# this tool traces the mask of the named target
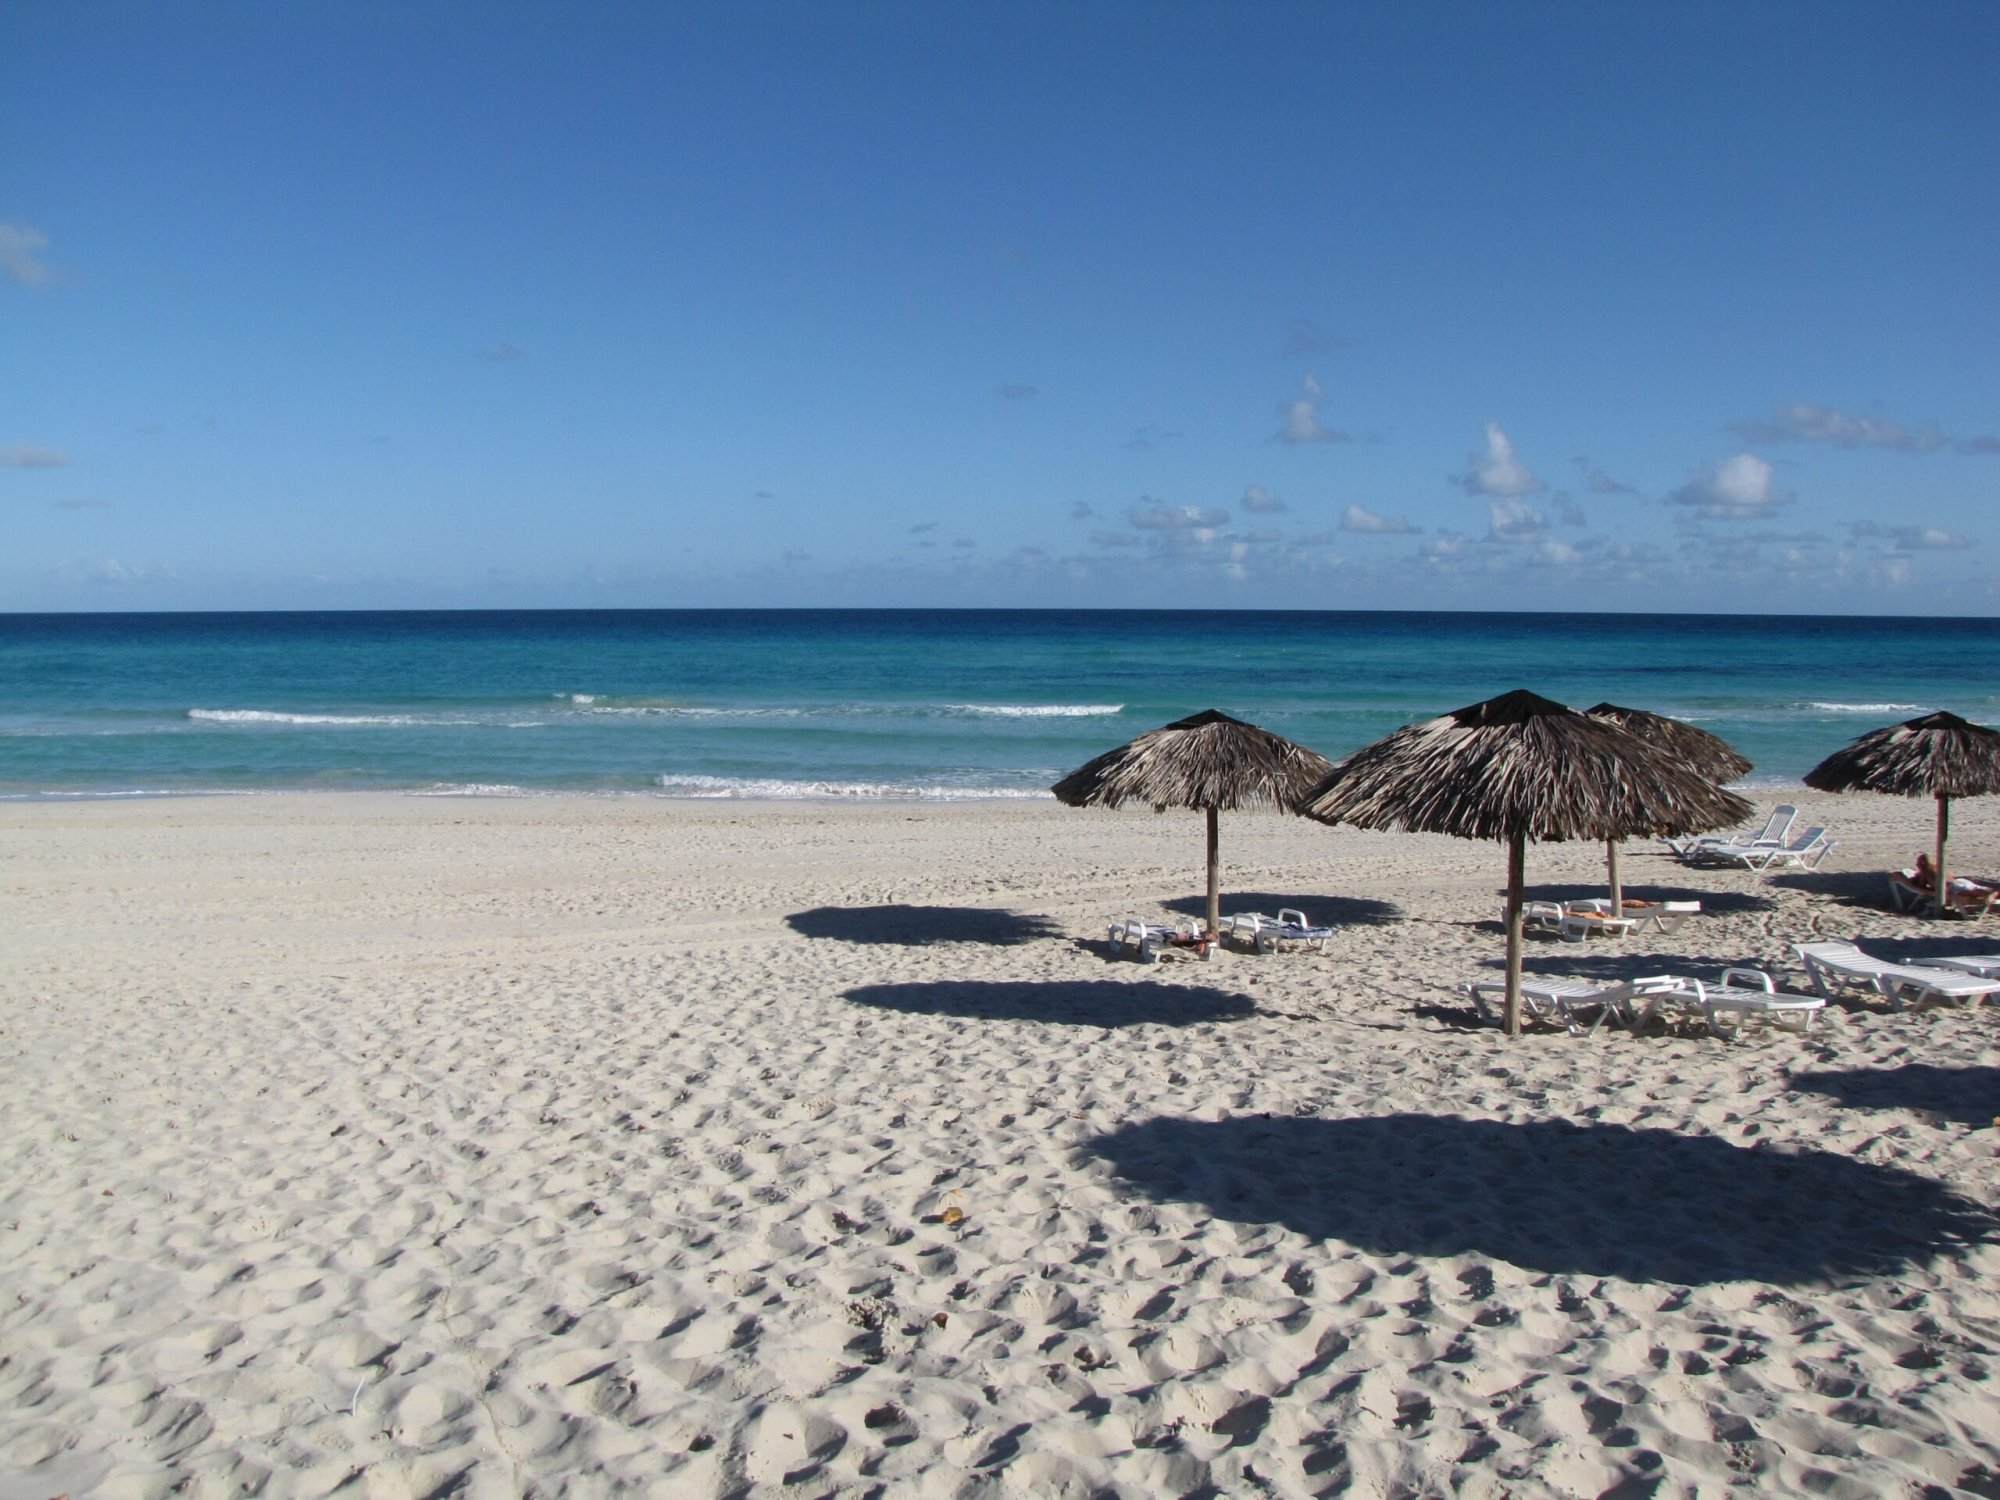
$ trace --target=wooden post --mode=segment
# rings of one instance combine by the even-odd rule
[[[1509,846],[1507,912],[1506,985],[1504,1013],[1504,1031],[1510,1037],[1518,1036],[1521,1031],[1520,989],[1522,957],[1522,912],[1524,881],[1524,834],[1517,832],[1511,836]]]
[[[1219,939],[1219,810],[1211,805],[1206,811],[1207,853],[1207,930],[1211,943]]]
[[[1610,898],[1610,916],[1615,921],[1622,918],[1623,909],[1622,884],[1620,875],[1619,848],[1617,841],[1607,841],[1606,848]],[[1613,928],[1614,933],[1620,929]]]
[[[1936,796],[1937,813],[1936,818],[1934,916],[1943,917],[1948,913],[1949,888],[1946,861],[1949,821],[1949,797],[1943,793]]]

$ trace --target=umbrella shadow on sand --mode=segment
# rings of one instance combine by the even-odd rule
[[[1011,946],[1061,936],[1061,929],[1048,917],[1002,909],[887,904],[862,907],[821,907],[787,915],[785,922],[804,937],[875,945],[920,946],[949,943],[977,943],[998,946]]]
[[[1767,878],[1770,885],[1834,901],[1844,905],[1881,912],[1894,910],[1885,871],[1799,871],[1774,874]]]
[[[1405,920],[1402,909],[1390,902],[1364,897],[1285,894],[1231,891],[1225,899],[1232,912],[1260,912],[1271,916],[1286,908],[1302,911],[1311,924],[1332,926],[1381,926]],[[1164,909],[1182,915],[1201,917],[1206,914],[1206,898],[1202,894],[1172,899],[1161,903]]]
[[[1624,898],[1657,902],[1698,899],[1702,910],[1692,920],[1699,921],[1702,916],[1725,915],[1770,911],[1776,908],[1776,901],[1767,894],[1753,890],[1698,890],[1683,886],[1635,884],[1627,882],[1621,887]],[[1604,898],[1606,885],[1599,881],[1592,883],[1551,883],[1527,886],[1524,897],[1530,900],[1565,901]]]
[[[1914,1062],[1891,1068],[1865,1068],[1794,1073],[1788,1081],[1789,1088],[1824,1094],[1849,1107],[1869,1109],[1907,1109],[1927,1112],[1952,1123],[1986,1126],[2000,1114],[2000,1066],[1947,1067]]]
[[[1204,986],[1181,986],[1149,981],[1102,981],[1034,982],[954,981],[866,985],[845,991],[845,998],[857,1004],[904,1013],[996,1021],[1021,1021],[1106,1028],[1145,1025],[1181,1026],[1246,1019],[1258,1011],[1249,996]]]
[[[1227,1221],[1276,1224],[1316,1240],[1336,1240],[1377,1255],[1487,1256],[1533,1272],[1697,1285],[1742,1280],[1795,1286],[1833,1276],[1883,1275],[1999,1232],[1993,1213],[1924,1176],[1830,1152],[1735,1146],[1711,1136],[1554,1120],[1517,1124],[1417,1114],[1339,1120],[1241,1117],[1214,1123],[1167,1117],[1113,1131],[1088,1143],[1129,1185],[1156,1201],[1190,1202]]]
[[[1661,902],[1698,898],[1702,910],[1690,918],[1694,924],[1708,917],[1774,911],[1776,900],[1758,891],[1691,891],[1685,887],[1677,887],[1627,884],[1622,887],[1623,898]],[[1606,891],[1605,883],[1544,883],[1523,888],[1524,901],[1560,902],[1603,898]],[[1505,934],[1505,923],[1501,916],[1458,919],[1457,924],[1493,934]],[[1523,935],[1530,940],[1562,941],[1557,934],[1545,930]],[[1498,898],[1504,904],[1504,892]]]

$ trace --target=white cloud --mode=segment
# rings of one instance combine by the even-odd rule
[[[175,581],[177,575],[173,567],[157,564],[128,564],[114,557],[71,563],[60,569],[58,575],[66,582],[108,586],[113,587]]]
[[[1772,465],[1749,453],[1739,453],[1717,464],[1669,496],[1669,504],[1691,508],[1699,519],[1739,520],[1762,519],[1789,502],[1791,497],[1776,494],[1772,489]]]
[[[1496,539],[1511,541],[1531,539],[1541,536],[1549,527],[1544,515],[1522,500],[1509,498],[1489,501],[1490,534]]]
[[[1637,493],[1633,487],[1614,478],[1588,458],[1579,456],[1574,461],[1583,474],[1587,492],[1594,495],[1632,495]]]
[[[1457,480],[1469,493],[1480,496],[1510,498],[1539,492],[1545,486],[1517,457],[1511,439],[1496,422],[1488,422],[1485,431],[1485,454],[1469,458],[1470,469]]]
[[[0,447],[0,468],[45,469],[62,467],[66,462],[65,454],[57,451],[29,446]]]
[[[1939,527],[1916,524],[1887,525],[1870,521],[1854,523],[1850,529],[1856,538],[1881,538],[1890,541],[1898,552],[1963,550],[1976,545],[1975,540]]]
[[[1227,524],[1231,515],[1227,510],[1210,509],[1189,505],[1175,506],[1142,502],[1131,509],[1129,519],[1132,526],[1142,530],[1180,531],[1216,528]]]
[[[1246,511],[1259,514],[1271,514],[1284,512],[1288,507],[1280,497],[1263,486],[1254,484],[1247,487],[1242,497],[1241,504]]]
[[[1392,535],[1413,534],[1420,530],[1405,518],[1384,516],[1355,504],[1350,504],[1343,510],[1339,530],[1352,533]]]
[[[1937,550],[1958,550],[1974,545],[1973,540],[1940,528],[1924,526],[1899,526],[1891,529],[1891,535],[1899,551]]]
[[[1435,562],[1462,557],[1470,544],[1468,538],[1457,533],[1445,532],[1422,543],[1418,551],[1418,557]]]
[[[0,273],[20,285],[35,287],[46,285],[52,277],[49,268],[38,256],[48,243],[47,235],[29,226],[10,223],[0,223]]]
[[[1780,408],[1771,419],[1733,423],[1731,429],[1749,441],[1819,443],[1843,448],[1876,447],[1908,452],[1930,452],[1945,447],[1950,440],[1933,426],[1915,430],[1893,420],[1849,413],[1811,403],[1794,403]]]
[[[1536,547],[1536,555],[1541,561],[1558,566],[1569,566],[1581,561],[1582,554],[1577,548],[1554,538],[1544,538]]]
[[[1348,434],[1325,426],[1318,410],[1324,392],[1316,378],[1308,374],[1303,381],[1302,396],[1281,406],[1282,422],[1274,440],[1293,445],[1316,443],[1336,443],[1350,440]]]

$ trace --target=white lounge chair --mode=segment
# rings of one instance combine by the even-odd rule
[[[1918,912],[1930,907],[1933,901],[1932,892],[1917,884],[1915,869],[1905,868],[1889,872],[1887,879],[1893,908],[1899,912]]]
[[[1709,846],[1760,847],[1784,845],[1798,810],[1792,804],[1780,804],[1774,808],[1762,830],[1748,839],[1731,836],[1710,834],[1678,839],[1669,838],[1664,841],[1675,856],[1687,862],[1697,851]]]
[[[1196,920],[1184,918],[1173,924],[1146,921],[1135,916],[1110,924],[1109,935],[1114,953],[1119,953],[1129,946],[1135,950],[1133,956],[1143,963],[1159,962],[1161,950],[1168,947],[1192,948],[1202,960],[1211,958],[1213,945],[1207,942],[1204,931]]]
[[[1623,900],[1619,921],[1626,931],[1652,930],[1662,933],[1672,932],[1701,909],[1699,900],[1671,900],[1658,902],[1627,898]],[[1604,922],[1611,916],[1608,898],[1590,898],[1566,903],[1566,913],[1573,919],[1580,917]]]
[[[1275,952],[1282,942],[1301,943],[1317,952],[1324,953],[1335,928],[1328,926],[1316,926],[1308,922],[1301,909],[1281,909],[1275,918],[1261,913],[1242,913],[1230,918],[1227,936],[1250,945],[1261,953]]]
[[[1698,862],[1728,865],[1761,872],[1787,865],[1802,869],[1816,869],[1835,845],[1824,826],[1813,826],[1783,846],[1710,846],[1697,854]]]
[[[1941,967],[1892,963],[1866,954],[1850,941],[1832,941],[1795,945],[1795,949],[1815,990],[1829,1002],[1848,989],[1881,995],[1896,1010],[1913,1005],[1962,1001],[1976,1004],[2000,989],[2000,978],[1980,978]]]
[[[1540,1020],[1563,1026],[1571,1036],[1592,1035],[1609,1019],[1632,1020],[1636,1014],[1632,1001],[1675,983],[1671,976],[1656,976],[1625,981],[1605,981],[1523,976],[1520,985],[1523,1019]],[[1504,1003],[1505,980],[1462,982],[1455,991],[1469,998],[1482,1018],[1492,1024],[1501,1024],[1502,1018],[1495,1002]]]
[[[1950,878],[1946,914],[1976,918],[1986,916],[2000,905],[2000,883],[1955,876]],[[1889,872],[1888,883],[1893,906],[1900,912],[1927,913],[1934,909],[1934,886],[1920,883],[1917,869],[1900,869]]]
[[[1987,954],[1946,957],[1933,956],[1925,960],[1926,966],[1933,966],[1973,975],[1982,978],[2000,978],[2000,954]]]
[[[1675,976],[1673,988],[1660,990],[1648,996],[1648,1006],[1640,1019],[1677,1008],[1701,1020],[1713,1032],[1719,1035],[1736,1035],[1753,1017],[1803,1032],[1811,1029],[1817,1014],[1827,1003],[1823,997],[1776,993],[1772,976],[1759,968],[1733,967],[1723,970],[1719,982],[1707,982],[1689,976]]]
[[[1537,900],[1522,903],[1523,932],[1544,932],[1568,941],[1580,941],[1591,935],[1624,936],[1637,924],[1631,919],[1611,917],[1605,901],[1561,902]]]

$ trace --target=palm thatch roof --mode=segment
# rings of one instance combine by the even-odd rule
[[[1700,833],[1742,822],[1753,810],[1747,801],[1720,788],[1683,760],[1603,720],[1591,718],[1526,690],[1518,690],[1397,731],[1346,758],[1299,802],[1298,811],[1319,821],[1480,839],[1611,840],[1635,836]]]
[[[1267,731],[1211,709],[1143,734],[1128,744],[1100,755],[1054,785],[1054,796],[1070,806],[1118,807],[1128,801],[1147,803],[1162,811],[1169,807],[1229,810],[1264,807],[1290,810],[1304,792],[1333,768],[1326,758]]]
[[[1867,790],[1895,795],[1955,798],[2000,793],[2000,731],[1974,724],[1954,714],[1941,711],[1864,734],[1814,767],[1804,778],[1805,785],[1824,792]]]
[[[1604,702],[1584,711],[1586,716],[1611,723],[1674,754],[1697,769],[1705,777],[1719,784],[1739,778],[1750,770],[1753,764],[1719,736],[1678,719]]]

